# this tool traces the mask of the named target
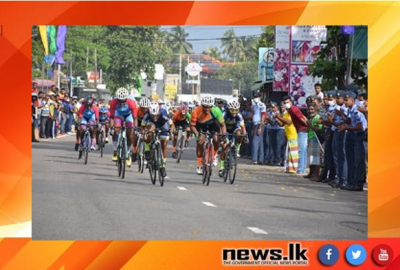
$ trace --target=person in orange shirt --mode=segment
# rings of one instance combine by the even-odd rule
[[[178,110],[173,114],[172,119],[173,122],[176,128],[178,127],[182,127],[182,130],[186,130],[187,134],[186,132],[185,148],[188,147],[189,140],[190,136],[190,130],[189,123],[191,116],[188,111],[188,107],[186,105],[182,104]],[[178,137],[178,133],[177,130],[174,130],[173,145],[173,149],[172,158],[177,158],[176,147]]]
[[[151,102],[148,98],[144,97],[140,100],[139,105],[139,107],[137,111],[138,127],[141,127],[141,125],[143,118],[145,114],[149,109]],[[136,132],[134,133],[133,144],[133,150],[132,161],[135,162],[136,162],[137,158],[137,149],[138,137]]]

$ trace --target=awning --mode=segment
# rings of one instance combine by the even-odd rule
[[[368,34],[367,27],[365,26],[359,26],[355,28],[354,39],[354,45],[352,45],[353,36],[350,36],[349,41],[349,48],[353,48],[353,59],[360,59],[365,60],[363,59],[368,59]]]
[[[266,81],[258,81],[254,82],[253,86],[251,87],[251,91],[253,92],[259,90],[266,84],[272,83],[272,80],[268,80]]]

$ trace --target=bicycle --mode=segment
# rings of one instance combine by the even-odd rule
[[[184,147],[184,145],[187,135],[187,130],[182,130],[184,129],[180,126],[176,129],[178,130],[177,151],[177,163],[181,163],[180,162],[182,155]]]
[[[137,144],[137,156],[138,168],[138,172],[143,173],[144,168],[144,164],[145,160],[144,155],[145,148],[144,141],[142,136],[143,135],[138,132],[137,135],[138,139]],[[140,131],[140,129],[136,128],[135,129],[136,131]]]
[[[126,127],[122,125],[120,133],[118,134],[117,145],[117,154],[118,158],[117,162],[118,172],[118,176],[124,179],[125,175],[125,169],[126,161],[127,157],[129,157],[127,142],[126,131]]]
[[[100,149],[100,156],[103,157],[103,150],[105,146],[106,142],[105,144],[105,123],[101,123],[101,127],[99,136],[99,140],[98,144]]]
[[[84,164],[87,165],[88,157],[88,153],[90,152],[91,140],[90,131],[89,127],[94,126],[96,125],[94,125],[80,124],[86,126],[86,129],[83,137],[80,144],[80,148],[78,156],[78,160],[82,158],[82,155],[84,155]]]
[[[204,134],[206,135],[206,139],[204,145],[203,158],[202,156],[203,166],[203,184],[207,185],[208,187],[210,180],[210,178],[212,174],[212,170],[214,158],[214,148],[212,140],[212,138],[214,134],[212,134],[208,132],[200,132],[200,134]]]
[[[154,131],[146,131],[145,136],[149,133],[153,134],[150,147],[150,161],[148,161],[147,165],[149,169],[150,176],[152,184],[155,185],[155,184],[157,177],[157,171],[158,173],[158,177],[160,185],[161,186],[165,185],[164,184],[164,178],[162,175],[161,170],[162,166],[159,166],[162,164],[163,160],[163,155],[160,141],[159,136],[162,131],[161,132],[158,128]]]
[[[228,142],[227,146],[222,150],[226,152],[225,158],[226,156],[225,162],[225,166],[224,170],[223,175],[224,182],[226,182],[229,175],[229,180],[230,184],[233,184],[234,182],[237,170],[237,157],[236,138],[239,137],[244,137],[247,135],[228,134],[229,137],[233,138]]]

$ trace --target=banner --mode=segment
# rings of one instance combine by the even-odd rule
[[[291,65],[290,74],[291,74],[290,85],[290,96],[295,104],[299,107],[304,108],[306,107],[306,97],[315,94],[314,85],[317,83],[321,83],[323,77],[315,77],[308,75],[308,65]]]
[[[177,86],[175,85],[169,85],[169,84],[165,86],[165,99],[174,100],[176,98],[177,90]]]
[[[55,54],[57,49],[56,42],[56,30],[55,26],[49,26],[47,27],[49,39],[49,46],[50,52],[51,54]]]
[[[265,48],[261,47],[263,48],[259,48],[259,64],[258,66],[259,80],[263,81],[272,80],[273,78],[273,69],[274,53],[274,49],[272,48]]]
[[[275,26],[275,50],[274,54],[273,75],[273,91],[285,91],[285,92],[289,91],[289,80],[290,72],[289,74],[290,54],[289,50],[290,48],[290,26]]]
[[[66,29],[67,29],[66,26],[60,26],[58,27],[57,40],[57,49],[56,53],[55,58],[57,64],[65,64],[65,62],[63,59],[63,54],[65,49],[65,45]]]

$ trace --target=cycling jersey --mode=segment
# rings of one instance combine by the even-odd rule
[[[144,108],[140,107],[139,109],[138,107],[137,114],[137,118],[140,120],[142,120],[146,112],[146,108]]]
[[[203,111],[203,106],[197,106],[193,111],[191,115],[191,119],[190,121],[191,125],[195,126],[196,124],[203,125],[221,124],[224,123],[224,118],[221,111],[218,107],[214,106],[211,109],[209,114],[205,114]]]
[[[147,111],[143,117],[141,125],[144,127],[148,125],[153,125],[157,128],[161,130],[162,132],[160,137],[163,139],[168,139],[169,137],[169,133],[170,125],[172,124],[172,120],[169,117],[168,113],[165,109],[161,108],[160,110],[160,114],[156,122],[151,117],[149,112]]]
[[[103,113],[99,112],[99,118],[100,122],[108,122],[110,119],[110,113],[107,107],[107,106],[103,105],[100,107],[103,108],[103,107],[107,108],[107,112],[105,113]]]
[[[230,133],[234,133],[234,131],[242,126],[244,127],[244,120],[242,115],[240,114],[242,113],[237,113],[236,116],[232,116],[229,111],[226,111],[224,115],[224,119],[226,126],[227,132]]]
[[[182,111],[178,110],[179,111],[176,111],[172,117],[172,121],[175,123],[177,121],[183,121],[185,120],[190,121],[191,117],[191,115],[187,112],[185,116],[184,114],[183,116]]]
[[[96,119],[99,119],[99,110],[97,106],[95,105],[91,105],[93,106],[89,109],[88,109],[86,104],[83,104],[79,109],[78,113],[79,117],[80,120],[81,118],[81,124],[94,124],[96,123]]]
[[[127,99],[125,103],[121,103],[118,99],[114,99],[111,101],[110,108],[110,118],[113,118],[115,122],[114,122],[116,127],[120,127],[121,126],[123,121],[125,121],[125,126],[131,128],[134,124],[134,120],[137,116],[137,111],[136,102],[130,99]]]

